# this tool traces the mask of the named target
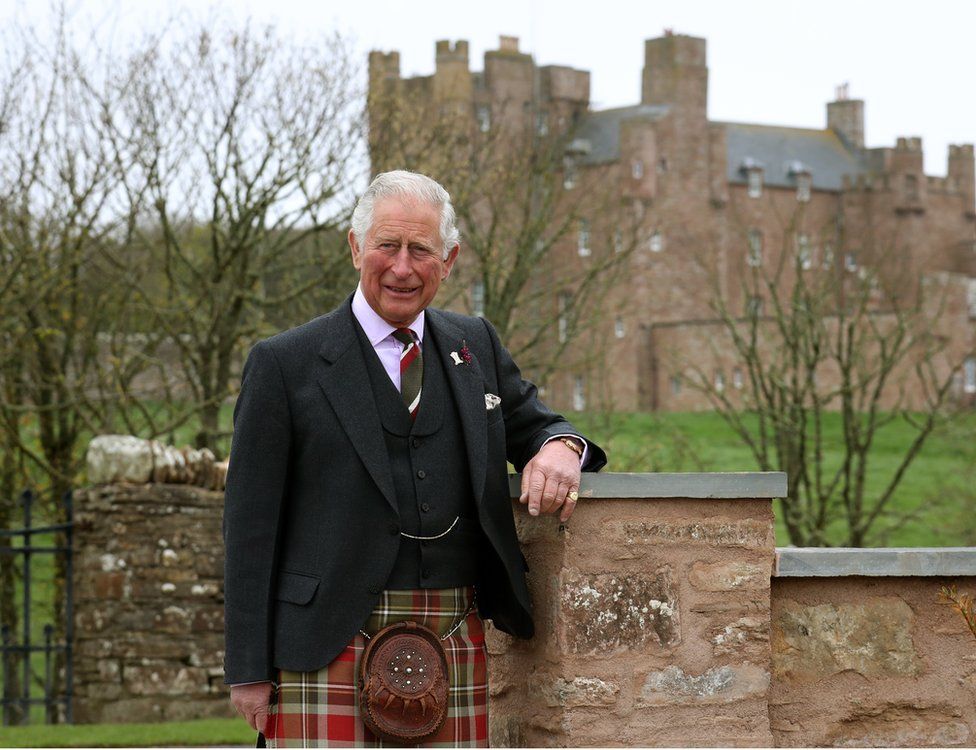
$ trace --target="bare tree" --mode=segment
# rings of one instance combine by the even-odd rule
[[[561,126],[539,128],[536,113],[524,114],[520,108],[496,104],[491,124],[479,123],[469,102],[425,106],[407,90],[378,86],[370,92],[370,154],[374,172],[397,168],[426,172],[439,180],[452,195],[462,234],[463,258],[441,302],[488,318],[525,369],[541,382],[566,363],[569,344],[605,325],[614,304],[604,295],[627,270],[629,257],[642,240],[642,228],[630,202],[621,199],[618,166],[588,166],[575,140],[571,117]],[[576,369],[597,365],[595,348],[575,346],[572,355]]]
[[[140,269],[127,266],[119,254],[127,239],[125,202],[120,191],[120,175],[106,131],[106,102],[118,102],[118,80],[97,73],[73,48],[63,15],[52,40],[40,39],[23,29],[5,36],[7,56],[0,78],[0,260],[0,293],[2,365],[0,369],[0,427],[4,447],[2,496],[4,526],[12,521],[17,484],[30,482],[41,491],[42,511],[51,522],[63,521],[61,499],[71,488],[82,467],[84,439],[113,423],[118,395],[125,391],[126,380],[118,376],[140,358],[123,330]],[[4,565],[2,610],[6,621],[12,607],[12,566]],[[62,596],[54,595],[54,622],[59,633],[64,624]],[[60,592],[64,584],[63,560],[59,557],[55,569],[55,589]]]
[[[199,406],[201,426],[196,446],[217,449],[221,436],[220,407],[236,389],[236,369],[244,347],[269,330],[268,313],[288,308],[288,318],[329,309],[349,287],[349,267],[342,232],[349,214],[355,169],[362,163],[361,128],[354,69],[348,49],[337,35],[313,45],[282,38],[273,31],[219,26],[216,31],[200,31],[174,39],[172,33],[149,40],[129,64],[133,95],[124,104],[128,123],[116,133],[118,153],[138,153],[138,168],[127,172],[129,194],[140,200],[133,232],[157,273],[156,283],[144,291],[154,329],[162,331],[176,352],[189,398]]]
[[[909,288],[904,277],[857,263],[843,253],[847,239],[833,226],[825,228],[818,255],[799,230],[804,221],[802,208],[784,228],[781,252],[771,255],[743,236],[741,295],[728,291],[733,286],[713,273],[713,303],[721,336],[715,337],[714,354],[721,361],[723,349],[733,355],[742,390],[729,387],[704,366],[701,360],[683,362],[690,384],[703,392],[752,453],[760,470],[780,470],[788,473],[788,499],[782,502],[782,515],[792,544],[803,546],[864,546],[883,519],[892,520],[891,499],[933,430],[950,416],[952,387],[963,358],[947,347],[948,338],[939,334],[938,320],[947,289],[932,281]],[[882,429],[898,423],[912,435],[893,468],[881,467],[872,452]],[[843,435],[839,446],[834,446],[825,426],[827,412],[838,412]],[[915,515],[910,513],[895,518],[896,525],[909,522]],[[831,527],[839,524],[843,529],[838,537]],[[870,473],[881,483],[868,484]]]

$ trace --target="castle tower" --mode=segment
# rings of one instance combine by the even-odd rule
[[[701,120],[704,124],[707,114],[708,69],[706,63],[706,39],[684,35],[667,34],[663,37],[645,40],[645,64],[642,77],[642,104],[668,104],[682,113],[681,120]]]
[[[447,40],[436,41],[435,70],[433,78],[433,94],[436,102],[458,102],[470,107],[472,95],[472,80],[469,68],[469,46],[467,40],[458,40],[453,45]]]
[[[974,191],[976,191],[976,169],[974,169],[974,148],[972,144],[964,144],[960,145],[949,145],[948,150],[948,161],[947,176],[964,198],[964,211],[971,214],[976,212],[974,205]]]

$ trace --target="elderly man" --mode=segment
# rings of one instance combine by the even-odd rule
[[[378,175],[357,204],[348,240],[360,281],[356,292],[335,311],[257,344],[248,356],[237,406],[225,505],[226,678],[235,707],[272,747],[321,747],[377,744],[380,740],[361,715],[359,681],[364,649],[378,630],[398,621],[415,621],[435,632],[446,656],[450,689],[446,720],[421,746],[487,746],[487,671],[482,618],[491,619],[497,628],[520,637],[533,636],[531,609],[509,496],[506,458],[522,473],[521,499],[530,514],[555,513],[568,520],[576,504],[581,469],[597,471],[607,462],[604,452],[540,402],[487,321],[427,307],[458,259],[459,239],[449,195],[438,183],[420,174],[398,171]]]

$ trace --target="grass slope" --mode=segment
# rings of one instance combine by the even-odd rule
[[[208,719],[203,720],[146,724],[101,724],[97,725],[5,727],[0,728],[0,747],[22,748],[37,747],[135,747],[202,746],[213,745],[253,747],[257,736],[242,719]]]

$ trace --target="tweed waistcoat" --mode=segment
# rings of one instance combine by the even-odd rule
[[[436,536],[448,529],[458,519],[452,530],[440,539],[421,541],[401,536],[396,562],[386,585],[387,589],[444,588],[471,585],[477,581],[477,551],[481,535],[464,448],[464,436],[457,408],[446,378],[433,336],[427,335],[423,344],[423,390],[416,420],[411,420],[403,401],[364,334],[357,325],[359,337],[389,456],[397,499],[401,532],[416,536]]]

